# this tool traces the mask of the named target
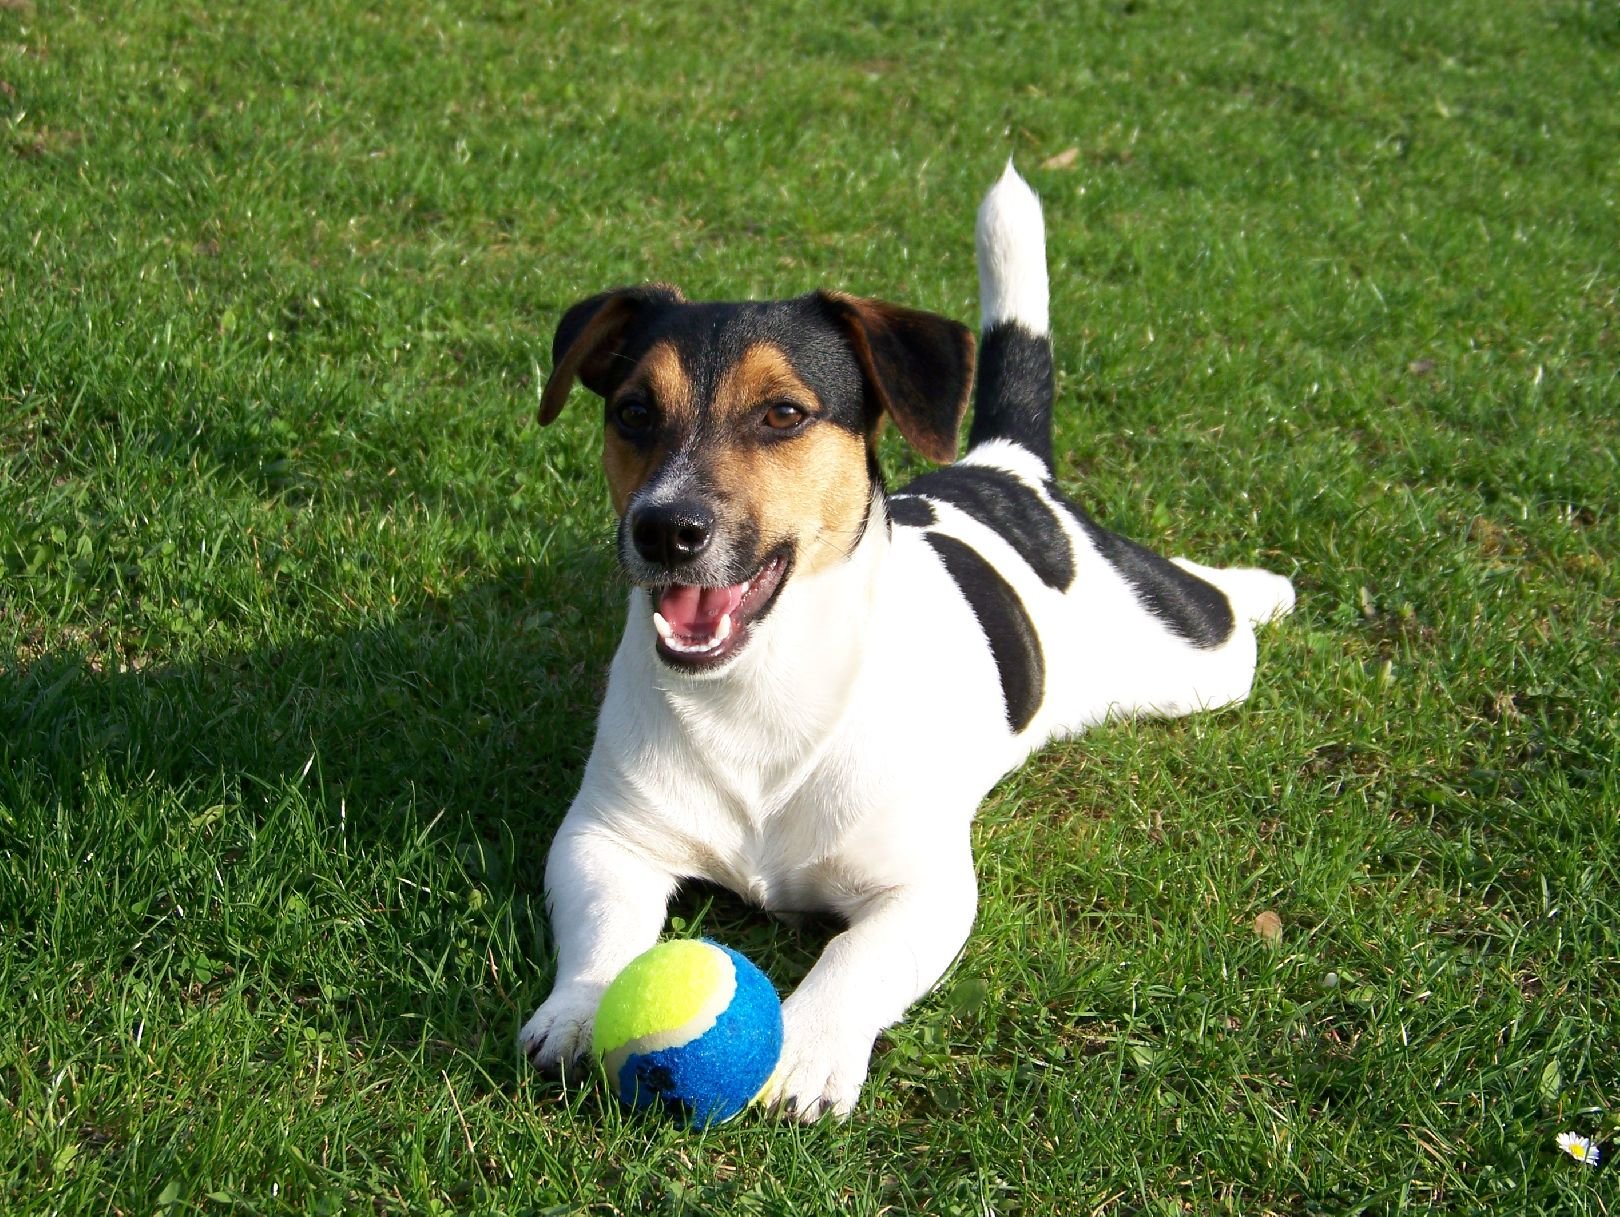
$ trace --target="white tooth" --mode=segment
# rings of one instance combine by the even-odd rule
[[[712,639],[706,642],[699,642],[687,643],[675,638],[666,641],[666,645],[670,650],[684,654],[703,654],[715,650],[720,643],[716,640]]]
[[[731,615],[727,613],[721,617],[713,636],[712,645],[718,645],[730,636],[733,626]]]
[[[672,627],[664,617],[659,612],[655,611],[652,616],[653,623],[656,631],[662,639],[668,642],[672,639],[674,632]]]

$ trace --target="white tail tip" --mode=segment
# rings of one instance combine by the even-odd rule
[[[987,330],[997,323],[1015,321],[1037,336],[1050,333],[1048,276],[1046,264],[1044,222],[1039,200],[1009,160],[1004,173],[982,201],[977,217],[976,240],[980,286],[981,330]]]

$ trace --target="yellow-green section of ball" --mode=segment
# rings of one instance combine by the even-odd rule
[[[664,1041],[661,1047],[681,1043],[702,1034],[729,1004],[736,988],[735,972],[725,952],[702,940],[672,940],[655,946],[632,961],[607,988],[598,1010],[593,1035],[593,1050],[602,1058],[629,1044],[652,1040]]]

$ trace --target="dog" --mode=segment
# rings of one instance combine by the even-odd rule
[[[617,559],[633,590],[581,788],[551,846],[544,879],[558,957],[553,991],[520,1031],[520,1048],[538,1068],[563,1072],[587,1050],[599,997],[622,967],[658,940],[672,893],[686,879],[719,883],[773,914],[829,913],[844,925],[784,1005],[784,1053],[760,1101],[780,1115],[804,1121],[852,1112],[878,1035],[936,984],[963,946],[977,911],[969,822],[992,785],[1044,743],[1119,717],[1183,715],[1243,701],[1257,666],[1255,627],[1291,610],[1295,595],[1287,578],[1259,569],[1219,569],[1161,556],[1096,524],[1055,483],[1051,423],[1054,391],[1044,227],[1039,200],[1009,162],[976,218],[982,325],[967,455],[952,464],[975,373],[974,335],[953,319],[831,291],[770,302],[688,303],[676,288],[655,284],[601,293],[568,308],[558,326],[538,417],[551,423],[578,382],[605,401],[604,468],[617,522]],[[874,452],[885,419],[938,468],[889,494]]]

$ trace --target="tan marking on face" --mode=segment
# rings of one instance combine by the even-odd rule
[[[796,435],[778,439],[762,433],[761,413],[774,402],[792,402],[813,413],[820,407],[815,394],[797,373],[786,353],[772,343],[754,343],[722,377],[710,407],[714,435],[724,438],[702,457],[717,485],[724,488],[730,512],[750,518],[760,536],[761,557],[788,539],[797,543],[796,572],[808,574],[845,558],[852,549],[869,506],[871,491],[866,444],[861,437],[832,422],[810,422]]]
[[[636,396],[648,403],[660,418],[654,443],[641,447],[624,439],[610,420],[605,429],[603,464],[614,510],[622,518],[632,497],[649,479],[669,453],[671,440],[690,428],[696,412],[694,388],[673,344],[664,340],[651,346],[615,393],[608,407],[609,413],[620,403]]]

